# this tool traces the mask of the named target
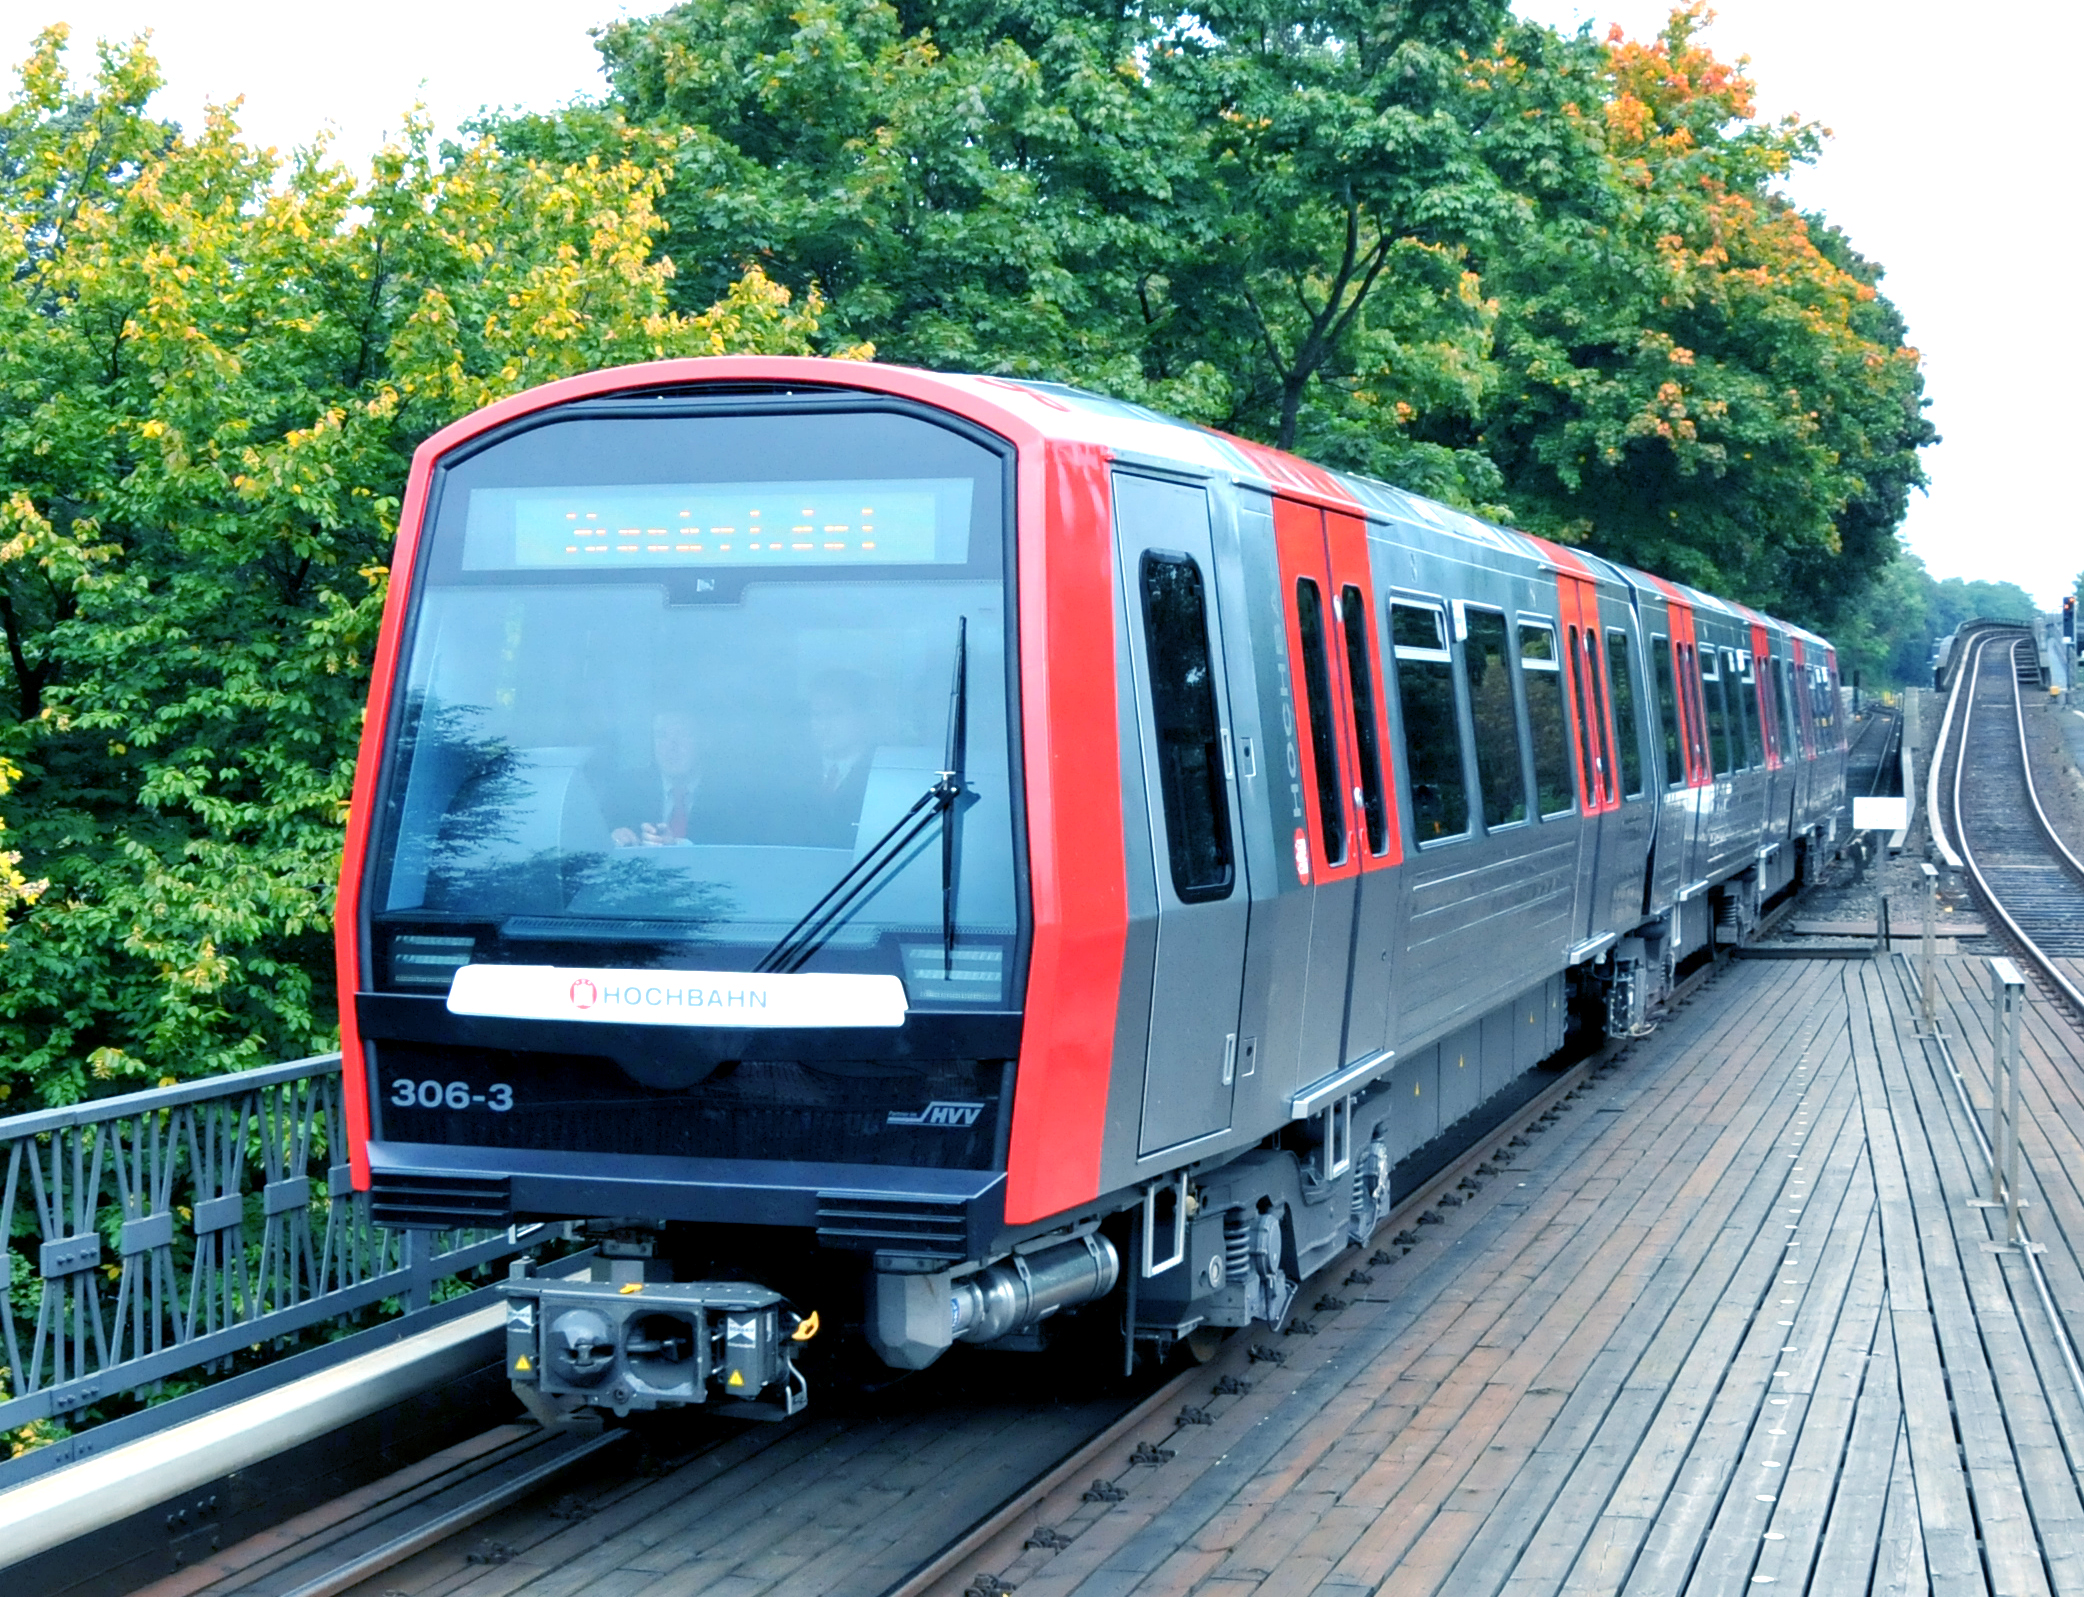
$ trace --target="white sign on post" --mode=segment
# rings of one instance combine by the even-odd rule
[[[1853,828],[1859,832],[1872,831],[1893,832],[1907,828],[1909,824],[1909,801],[1907,797],[1856,797],[1853,802]]]

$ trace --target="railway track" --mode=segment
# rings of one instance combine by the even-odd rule
[[[780,1426],[700,1421],[676,1430],[608,1431],[593,1440],[547,1436],[525,1426],[501,1426],[401,1475],[204,1560],[138,1594],[142,1597],[330,1597],[340,1594],[425,1594],[526,1589],[527,1581],[493,1565],[531,1562],[531,1550],[585,1522],[642,1524],[646,1496],[678,1497],[732,1475],[749,1501],[770,1490],[783,1493],[782,1518],[795,1489],[775,1484],[792,1470],[815,1478],[817,1495],[872,1494],[885,1487],[894,1459],[929,1449],[961,1448],[963,1432],[976,1433],[976,1483],[898,1529],[890,1515],[888,1550],[818,1578],[810,1568],[784,1586],[852,1597],[917,1597],[963,1568],[966,1559],[1059,1485],[1087,1473],[1133,1434],[1169,1431],[1179,1411],[1220,1399],[1220,1358],[1073,1405],[1057,1404],[1045,1421],[1020,1413],[999,1366],[986,1378],[996,1389],[979,1395],[976,1375],[935,1385],[943,1366],[857,1404],[834,1403]],[[1510,1161],[1508,1142],[1538,1132],[1608,1057],[1604,1048],[1562,1071],[1394,1206],[1375,1237],[1395,1238],[1489,1161]],[[1366,1265],[1368,1245],[1342,1252],[1301,1287],[1297,1313]],[[1713,974],[1712,966],[1682,988],[1682,995]]]
[[[2038,684],[2031,642],[2022,634],[1990,630],[1973,638],[1943,726],[1933,786],[1946,794],[1933,831],[1942,856],[1962,867],[1996,924],[2050,992],[2065,1002],[2074,1020],[2084,1021],[2084,991],[2070,962],[2084,959],[2084,864],[2063,844],[2043,808],[2032,777],[2020,683],[2029,675]]]

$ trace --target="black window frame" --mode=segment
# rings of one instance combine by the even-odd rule
[[[1678,690],[1675,666],[1676,648],[1665,634],[1652,633],[1650,646],[1659,717],[1660,745],[1667,792],[1682,789],[1687,785],[1689,774],[1683,710]]]
[[[1344,583],[1333,605],[1343,640],[1366,845],[1369,857],[1380,858],[1387,854],[1389,841],[1388,808],[1381,757],[1381,735],[1376,710],[1376,686],[1371,629],[1368,619],[1366,593],[1358,584]]]
[[[1728,702],[1722,677],[1719,646],[1711,642],[1699,647],[1697,653],[1701,691],[1707,718],[1705,734],[1709,758],[1709,769],[1717,779],[1731,775],[1742,766],[1732,760],[1733,754]]]
[[[1606,629],[1604,665],[1616,740],[1617,785],[1623,802],[1641,798],[1647,789],[1639,735],[1638,684],[1634,671],[1634,653],[1626,629],[1611,625]],[[1618,643],[1620,664],[1617,673],[1615,648]]]
[[[1310,721],[1309,740],[1323,854],[1328,867],[1344,865],[1350,855],[1344,779],[1339,759],[1334,688],[1331,679],[1324,596],[1317,578],[1306,574],[1295,578],[1294,597],[1297,634],[1302,655],[1306,713]]]
[[[1476,806],[1471,803],[1468,776],[1471,765],[1468,730],[1457,679],[1460,673],[1453,654],[1454,638],[1447,605],[1440,596],[1392,591],[1387,599],[1386,631],[1390,641],[1389,657],[1394,663],[1401,764],[1411,794],[1411,836],[1417,848],[1424,849],[1465,841],[1476,835]],[[1439,679],[1446,686],[1448,720],[1453,729],[1454,757],[1451,768],[1461,827],[1426,837],[1420,805],[1420,778],[1434,773],[1436,749],[1428,749],[1423,758],[1414,753],[1407,676],[1410,665],[1445,669]],[[1434,645],[1398,642],[1399,611],[1430,616],[1433,623]]]
[[[1582,805],[1574,759],[1568,679],[1563,672],[1562,655],[1564,645],[1557,618],[1522,612],[1515,617],[1514,635],[1524,686],[1530,750],[1534,765],[1534,803],[1541,821],[1558,820],[1578,814]],[[1544,794],[1542,763],[1543,753],[1535,733],[1533,706],[1537,677],[1553,677],[1554,691],[1560,716],[1562,779],[1560,786],[1568,802],[1553,810],[1540,807]],[[1547,655],[1529,655],[1526,640],[1531,632],[1546,636],[1549,649]]]
[[[1198,561],[1185,551],[1146,549],[1138,561],[1138,592],[1144,620],[1145,666],[1154,744],[1158,751],[1160,797],[1166,825],[1166,850],[1174,894],[1183,903],[1219,901],[1230,896],[1237,884],[1236,852],[1223,750],[1224,719],[1216,684],[1213,628],[1210,624],[1209,585]],[[1207,839],[1221,866],[1220,880],[1182,881],[1194,862],[1185,779],[1168,754],[1169,726],[1181,706],[1169,697],[1161,698],[1159,660],[1160,627],[1151,578],[1164,567],[1191,573],[1193,594],[1200,620],[1199,641],[1207,736],[1190,739],[1200,745],[1205,775],[1196,786],[1207,793]]]
[[[1517,666],[1518,642],[1512,622],[1501,607],[1455,601],[1456,629],[1463,653],[1461,676],[1468,703],[1470,745],[1476,766],[1477,820],[1486,833],[1529,825],[1535,815],[1535,798],[1528,785],[1529,739]],[[1472,646],[1472,618],[1480,616],[1497,623],[1500,661],[1505,671],[1512,737],[1510,768],[1519,799],[1519,815],[1493,821],[1490,815],[1491,773],[1487,770],[1485,743],[1478,717],[1473,667],[1476,653]]]

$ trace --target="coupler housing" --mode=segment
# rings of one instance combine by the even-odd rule
[[[605,1409],[620,1417],[636,1411],[708,1402],[719,1412],[752,1418],[783,1419],[803,1409],[808,1386],[795,1364],[796,1353],[816,1328],[816,1319],[799,1317],[778,1293],[749,1282],[585,1281],[517,1276],[501,1284],[506,1304],[506,1363],[509,1377],[523,1403],[545,1423],[565,1423],[591,1409]]]

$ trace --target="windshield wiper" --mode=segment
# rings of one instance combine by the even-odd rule
[[[950,792],[941,809],[942,827],[941,842],[944,980],[952,976],[952,956],[955,939],[955,869],[958,851],[960,810],[958,801],[965,785],[967,672],[966,667],[966,617],[960,617],[953,680],[951,685],[948,733],[940,784],[949,786]]]
[[[954,817],[963,792],[966,751],[966,616],[959,618],[945,767],[904,813],[767,952],[753,969],[762,974],[794,973],[820,949],[840,923],[906,853],[936,817],[943,821],[942,863],[944,963],[952,969],[954,878]]]

